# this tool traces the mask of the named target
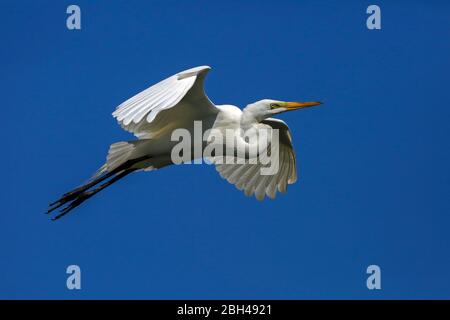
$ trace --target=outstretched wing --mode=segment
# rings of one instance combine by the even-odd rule
[[[204,80],[207,73],[211,68],[207,66],[201,66],[181,72],[166,79],[152,86],[136,95],[119,105],[112,115],[118,121],[122,128],[134,134],[139,138],[144,139],[153,138],[159,135],[175,128],[183,127],[184,124],[200,119],[209,114],[218,113],[217,109],[204,92]]]
[[[246,164],[217,164],[216,168],[220,175],[230,183],[235,185],[238,189],[244,192],[246,196],[251,196],[254,194],[258,200],[263,200],[266,195],[273,200],[276,196],[277,191],[286,193],[288,184],[294,184],[297,180],[296,159],[292,143],[292,138],[288,127],[285,122],[278,119],[269,118],[261,122],[279,130],[279,169],[275,175],[261,175],[261,169],[265,166],[259,163],[255,164],[244,163]]]

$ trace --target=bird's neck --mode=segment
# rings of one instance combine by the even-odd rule
[[[258,119],[258,117],[253,113],[248,110],[250,109],[244,108],[242,112],[241,119],[241,128],[244,130],[246,130],[252,127],[256,124],[257,124],[264,119]]]

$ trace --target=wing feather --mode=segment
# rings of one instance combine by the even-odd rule
[[[244,192],[246,196],[250,196],[254,195],[259,200],[263,200],[266,196],[272,199],[276,197],[276,192],[286,192],[288,184],[294,184],[297,180],[297,174],[295,153],[293,148],[291,135],[288,126],[281,120],[269,118],[261,122],[270,126],[274,129],[278,129],[280,142],[279,147],[279,169],[277,173],[273,175],[262,175],[260,171],[264,166],[259,163],[255,164],[246,163],[244,164],[216,164],[216,169],[222,177],[232,184],[238,189]]]
[[[206,95],[204,91],[204,78],[211,67],[205,66],[201,66],[184,71],[174,75],[148,88],[132,97],[119,105],[113,113],[113,116],[124,129],[134,134],[139,138],[152,138],[164,132],[201,118],[205,115],[219,112]]]

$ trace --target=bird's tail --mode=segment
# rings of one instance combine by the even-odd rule
[[[57,220],[102,190],[140,168],[137,164],[148,161],[151,157],[147,156],[133,157],[136,145],[143,142],[143,140],[138,141],[124,142],[118,142],[111,145],[108,154],[106,163],[102,166],[88,182],[81,186],[73,190],[62,195],[60,199],[50,204],[47,214],[61,207],[60,212],[51,220]]]
[[[107,157],[106,163],[99,168],[90,180],[95,180],[96,178],[109,171],[112,171],[132,157],[133,152],[136,148],[136,145],[141,141],[130,141],[129,142],[123,141],[114,143],[110,146]]]

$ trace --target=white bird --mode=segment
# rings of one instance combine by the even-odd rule
[[[204,79],[211,67],[199,66],[176,74],[146,89],[119,105],[112,115],[124,129],[134,134],[139,140],[113,143],[110,147],[106,162],[89,182],[65,194],[58,200],[50,204],[47,214],[66,204],[52,220],[58,219],[106,187],[133,172],[140,170],[150,171],[174,164],[172,150],[180,141],[173,141],[172,133],[177,129],[184,129],[192,135],[196,134],[195,121],[202,122],[201,135],[212,129],[224,135],[231,130],[235,141],[232,145],[227,139],[223,141],[223,153],[232,152],[232,157],[236,158],[239,146],[245,149],[244,163],[222,163],[213,157],[216,168],[220,175],[241,190],[248,196],[254,195],[260,201],[266,196],[273,199],[278,191],[285,192],[288,184],[293,184],[297,181],[296,159],[292,144],[291,134],[285,122],[270,117],[275,114],[321,104],[320,102],[285,102],[276,100],[264,99],[248,105],[242,110],[232,105],[214,105],[204,92]],[[261,144],[259,140],[249,141],[243,133],[252,129],[277,129],[279,138],[278,151],[279,169],[274,174],[262,175],[261,168],[265,166],[260,162],[251,163],[249,154],[252,144]],[[198,142],[192,142],[193,160],[203,156],[195,152]],[[208,137],[207,141],[201,141],[201,152],[212,142]],[[270,156],[273,143],[270,139],[266,148]]]

